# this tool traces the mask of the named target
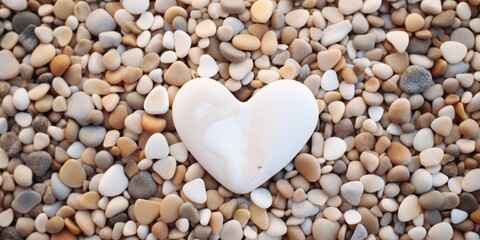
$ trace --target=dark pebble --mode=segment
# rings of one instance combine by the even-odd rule
[[[38,46],[39,42],[34,32],[34,31],[36,27],[35,25],[28,25],[26,29],[20,34],[19,38],[19,41],[24,48],[27,52],[31,52]]]
[[[349,118],[345,118],[341,120],[338,123],[334,124],[334,131],[336,136],[340,138],[344,138],[348,136],[349,136],[355,132],[355,129],[352,122]]]
[[[424,216],[426,223],[427,223],[432,226],[436,224],[441,222],[442,221],[442,217],[439,211],[437,210],[428,210],[424,211]]]
[[[456,177],[458,173],[458,171],[456,163],[452,162],[448,163],[443,166],[442,167],[441,172],[447,176],[450,177]]]
[[[9,94],[10,87],[11,87],[10,83],[9,83],[5,81],[0,81],[0,98],[4,98],[5,96]]]
[[[108,219],[108,226],[112,228],[114,227],[117,222],[121,222],[125,223],[130,219],[126,213],[124,212],[122,212]]]
[[[407,68],[402,75],[400,81],[399,85],[403,92],[410,94],[418,94],[423,92],[431,86],[433,82],[431,73],[423,67],[412,65]]]
[[[201,239],[208,239],[211,233],[211,227],[209,226],[203,226],[199,224],[199,225],[196,226],[193,232],[193,234],[194,238]]]
[[[478,208],[478,203],[475,197],[470,193],[469,193],[463,192],[465,193],[460,194],[459,199],[460,197],[460,202],[458,206],[459,209],[464,211],[468,213],[470,213],[474,211]]]
[[[35,117],[32,123],[32,126],[35,131],[38,132],[46,133],[49,126],[50,126],[50,122],[47,117],[39,115],[36,117]]]
[[[36,82],[40,84],[42,83],[46,83],[51,84],[52,80],[53,82],[54,75],[51,73],[44,73],[42,74],[38,77]]]
[[[13,30],[19,34],[21,34],[29,25],[33,25],[38,26],[41,24],[41,20],[38,15],[28,11],[24,11],[16,14],[15,15],[12,20]]]
[[[18,155],[21,150],[22,146],[16,134],[12,132],[8,132],[6,133],[1,135],[0,140],[0,147],[5,150],[9,157],[13,157],[17,155]]]
[[[410,39],[409,44],[407,48],[407,52],[410,54],[420,54],[422,55],[427,53],[430,47],[431,41],[430,39],[426,39],[424,40],[414,37]]]
[[[133,176],[129,183],[128,190],[129,193],[131,197],[138,199],[138,198],[147,199],[152,197],[156,195],[157,189],[157,185],[155,181],[153,179],[150,173],[146,171],[140,171],[140,172]]]
[[[44,151],[36,151],[38,152],[33,152],[28,155],[25,161],[26,165],[31,169],[35,176],[41,176],[45,174],[50,168],[52,163],[52,158],[50,154]]]
[[[0,231],[0,239],[5,240],[21,240],[23,239],[17,231],[15,227],[11,226],[5,228]]]

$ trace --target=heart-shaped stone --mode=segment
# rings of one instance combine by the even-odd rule
[[[214,80],[206,78],[199,78],[190,81],[183,85],[176,95],[173,105],[173,120],[177,131],[185,146],[209,174],[230,191],[241,194],[250,192],[270,178],[288,164],[298,153],[308,140],[315,129],[318,119],[318,107],[311,91],[301,83],[291,80],[281,80],[270,83],[261,89],[247,102],[240,102],[220,83]]]

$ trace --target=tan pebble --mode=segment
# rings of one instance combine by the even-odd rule
[[[141,199],[139,199],[135,201],[134,208],[134,214],[136,219],[139,224],[148,224],[155,220],[160,214],[161,204],[160,202],[149,200]]]
[[[191,77],[190,70],[186,64],[181,61],[175,61],[164,73],[164,81],[168,83],[175,86],[181,86],[191,79]]]
[[[338,62],[342,56],[341,51],[337,49],[333,49],[329,50],[323,51],[317,54],[317,59],[319,68],[323,71],[326,71],[333,68]]]
[[[307,10],[303,9],[299,9],[288,12],[285,16],[285,20],[286,24],[295,28],[300,28],[304,26],[307,22],[309,17],[309,13]]]
[[[255,2],[251,6],[250,10],[252,19],[254,22],[263,23],[267,22],[270,18],[273,12],[273,3],[269,0],[259,0]]]
[[[163,200],[160,209],[160,215],[162,220],[166,223],[171,223],[175,221],[180,217],[179,210],[180,206],[183,204],[183,200],[178,196],[174,195],[170,194],[172,195],[167,195]]]
[[[251,206],[250,204],[249,210],[251,214],[251,218],[250,219],[254,224],[260,228],[260,229],[265,230],[268,228],[269,220],[268,214],[266,210],[259,207],[253,204]]]
[[[63,47],[67,46],[70,42],[72,38],[73,34],[72,30],[69,27],[65,26],[61,26],[56,28],[55,28],[53,32],[55,38],[59,46]]]
[[[274,31],[267,31],[263,36],[261,42],[261,50],[263,54],[268,55],[273,55],[276,51],[278,47],[278,42],[277,37]]]
[[[110,94],[110,89],[111,85],[107,82],[103,80],[95,78],[90,78],[83,82],[83,86],[82,87],[84,91],[85,92],[91,95],[96,94],[101,95],[105,95]]]
[[[391,31],[386,34],[386,38],[395,48],[399,53],[403,53],[407,49],[409,42],[409,37],[407,33],[403,31]]]
[[[120,150],[120,154],[124,157],[130,156],[138,147],[135,141],[127,137],[123,137],[123,136],[119,138],[117,142],[117,146]]]
[[[32,53],[31,57],[30,62],[33,67],[41,67],[49,63],[54,57],[56,53],[55,47],[53,45],[49,44],[43,44],[43,43],[38,46],[35,49]]]
[[[223,215],[219,212],[213,212],[210,219],[209,226],[211,227],[212,233],[213,234],[220,234],[223,224]]]
[[[472,119],[468,119],[463,121],[459,124],[459,130],[461,134],[467,138],[476,138],[480,132],[480,128],[477,122],[478,121],[476,121]]]
[[[98,209],[98,203],[100,199],[100,196],[98,192],[93,191],[89,191],[81,196],[79,200],[79,205],[87,209],[93,209],[91,210]]]
[[[57,18],[64,20],[68,18],[69,16],[73,15],[74,11],[75,4],[74,1],[70,0],[58,0],[60,1],[56,1],[53,8],[53,12]]]
[[[198,24],[195,29],[195,32],[199,37],[204,38],[210,37],[215,35],[216,31],[216,27],[215,23],[211,20],[209,19],[205,19],[207,20],[204,20],[199,23]]]
[[[423,18],[420,14],[416,13],[412,13],[408,15],[407,16],[405,20],[405,25],[406,29],[410,32],[415,32],[420,30],[424,27],[425,23],[424,19]]]
[[[149,114],[146,113],[142,115],[141,124],[142,122],[142,127],[147,133],[152,134],[158,132],[162,132],[165,128],[167,123],[165,119],[153,116]]]
[[[64,220],[63,218],[58,216],[54,216],[47,221],[46,225],[46,229],[48,233],[54,234],[59,232],[63,230],[64,226]]]
[[[217,210],[223,203],[224,202],[224,198],[220,195],[218,191],[214,190],[208,190],[207,193],[207,200],[206,204],[209,209],[213,210]]]
[[[78,238],[75,235],[68,230],[65,229],[57,233],[51,235],[51,240],[75,240]]]
[[[242,228],[240,224],[237,220],[230,220],[224,224],[220,233],[220,238],[223,239],[241,240],[243,236],[243,233]]]
[[[69,56],[64,54],[60,54],[60,55],[55,56],[50,63],[50,69],[53,75],[54,74],[56,76],[62,76],[68,68],[69,67],[71,62]]]
[[[403,98],[400,98],[396,100],[390,105],[388,113],[390,121],[393,123],[397,124],[401,124],[405,123],[409,121],[411,117],[411,110],[410,103],[407,99]]]
[[[389,148],[388,149],[387,154],[393,164],[398,165],[407,165],[412,159],[412,155],[409,149],[399,142],[392,142]]]
[[[315,240],[316,239],[337,239],[338,233],[340,229],[340,225],[338,222],[322,218],[317,218],[314,222],[312,228],[312,234]]]
[[[256,37],[251,35],[245,34],[241,34],[234,37],[233,36],[232,42],[233,46],[241,50],[252,51],[254,51],[260,48],[260,40]]]
[[[84,181],[86,180],[86,174],[84,169],[79,161],[72,159],[71,159],[64,163],[60,169],[59,174],[60,180],[66,185],[73,188],[77,188],[82,186]]]
[[[319,163],[317,159],[313,156],[309,154],[303,153],[301,154],[300,154],[294,159],[294,163],[295,167],[308,181],[313,182],[317,181],[320,177],[321,171]]]

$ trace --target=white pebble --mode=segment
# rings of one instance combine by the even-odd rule
[[[270,207],[272,203],[272,196],[269,190],[264,188],[257,188],[251,192],[250,197],[254,204],[259,207],[265,209],[266,209]]]

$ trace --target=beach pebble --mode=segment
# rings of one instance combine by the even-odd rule
[[[112,17],[108,14],[108,12],[101,8],[98,8],[91,12],[88,16],[85,22],[86,26],[86,27],[89,31],[91,33],[96,36],[97,36],[101,33],[111,31],[115,29],[116,27],[116,23]],[[136,2],[131,0],[130,0],[129,2]]]
[[[462,181],[462,189],[466,192],[473,192],[480,189],[480,184],[478,180],[480,176],[480,169],[472,169],[466,174]]]
[[[434,225],[428,230],[428,238],[435,239],[451,239],[454,235],[454,231],[452,227],[449,223],[445,222],[441,222]]]
[[[145,171],[140,171],[131,178],[129,183],[128,186],[128,191],[131,197],[135,198],[136,199],[142,198],[143,199],[148,199],[156,195],[157,189],[157,185],[156,183],[149,172]]]
[[[327,91],[331,91],[335,90],[339,87],[339,83],[336,72],[332,70],[328,70],[322,75],[321,82],[321,86],[323,90]]]
[[[20,71],[20,65],[18,61],[12,53],[11,51],[7,50],[4,50],[0,51],[0,80],[7,80],[12,78],[18,75]]]
[[[321,40],[321,44],[325,46],[328,46],[334,43],[336,43],[340,41],[348,35],[352,29],[352,26],[349,20],[344,20],[337,23],[335,23],[326,27],[323,31],[323,36]]]
[[[169,149],[167,141],[163,134],[159,133],[154,133],[156,134],[151,135],[147,141],[145,147],[145,156],[150,159],[161,159],[167,157],[169,153]]]
[[[26,110],[30,103],[30,98],[29,100],[28,94],[25,88],[18,88],[13,94],[13,104],[17,110]]]
[[[144,101],[143,106],[146,112],[153,115],[158,114],[163,114],[167,112],[169,108],[169,97],[166,88],[160,85],[152,89],[148,94]]]
[[[27,8],[27,0],[3,0],[2,3],[7,7],[10,9],[15,11],[19,11],[23,10]]]
[[[129,13],[134,14],[141,14],[145,12],[148,8],[150,3],[148,0],[123,0],[122,3],[123,6]]]
[[[81,187],[86,179],[86,173],[82,165],[79,161],[72,159],[70,159],[64,163],[60,169],[59,174],[60,179],[62,183],[69,187],[74,188],[76,188]]]
[[[204,180],[200,178],[197,178],[193,180],[186,183],[185,184],[182,189],[183,193],[187,196],[187,198],[194,202],[194,203],[201,204],[205,203],[207,199],[207,196],[205,188],[205,184]]]
[[[353,210],[349,210],[344,213],[344,218],[347,223],[348,224],[352,225],[357,224],[361,221],[362,217],[361,216],[357,211]]]
[[[285,17],[285,23],[290,26],[296,28],[300,28],[304,26],[306,24],[309,17],[309,13],[307,10],[303,9],[299,9],[297,10],[291,11],[286,14]]]
[[[231,220],[223,224],[223,226],[220,233],[220,239],[224,239],[241,240],[243,236],[243,233],[242,228],[240,224],[237,220]]]
[[[433,83],[432,76],[430,72],[424,68],[419,66],[412,65],[406,68],[401,77],[399,85],[401,89],[405,92],[409,94],[418,94],[423,92],[429,88]]]
[[[337,239],[338,233],[340,229],[340,224],[337,222],[322,218],[317,218],[314,222],[312,228],[312,234],[315,240],[316,239]]]
[[[78,137],[79,137],[80,142],[84,145],[88,147],[96,147],[103,143],[106,133],[106,129],[102,126],[85,126],[80,129]]]
[[[215,59],[210,56],[210,55],[205,54],[201,56],[199,62],[199,66],[197,70],[198,75],[201,77],[209,78],[212,77],[217,74],[219,70],[218,65],[215,60]]]
[[[195,29],[195,32],[199,37],[204,38],[214,36],[216,32],[216,27],[215,23],[211,20],[209,19],[205,19],[207,20],[204,20],[199,23],[198,24]]]
[[[409,195],[401,202],[398,211],[398,217],[401,222],[406,222],[411,220],[418,216],[419,213],[420,215],[421,209],[421,208],[418,201],[418,197],[414,195]]]
[[[253,3],[250,9],[251,16],[253,21],[259,23],[263,23],[267,22],[270,18],[273,12],[273,3],[269,0],[258,0]]]
[[[67,100],[67,111],[65,112],[65,116],[72,118],[77,121],[80,125],[87,125],[88,123],[87,119],[88,113],[92,111],[94,109],[94,105],[91,97],[85,93],[80,91],[71,95]]]
[[[442,160],[444,156],[444,153],[442,149],[438,148],[434,147],[436,148],[430,148],[422,151],[419,155],[421,164],[426,167],[430,167],[438,165]]]
[[[332,137],[327,139],[326,138],[324,145],[324,151],[323,155],[326,160],[336,160],[340,158],[345,152],[347,147],[346,143],[340,138],[336,137]]]
[[[236,14],[241,13],[246,10],[244,9],[246,8],[245,3],[243,0],[220,0],[220,3],[223,11],[230,14]]]
[[[100,180],[98,184],[98,192],[104,196],[112,197],[110,196],[116,196],[122,193],[127,189],[129,181],[124,172],[124,168],[120,165],[116,164],[107,169],[107,170],[103,175]],[[113,186],[112,183],[116,183]]]
[[[272,196],[270,192],[267,189],[263,188],[257,188],[250,193],[250,197],[255,205],[261,208],[266,209],[270,207],[272,203]]]
[[[399,53],[401,53],[405,52],[409,44],[409,37],[407,33],[403,31],[391,31],[386,34],[386,38],[395,48]]]
[[[42,176],[49,170],[52,163],[52,157],[48,152],[44,151],[37,151],[29,154],[25,160],[25,164],[30,168],[35,176]]]
[[[442,55],[445,60],[450,64],[455,64],[460,62],[464,59],[467,54],[468,48],[467,50],[466,46],[459,42],[453,41],[446,41],[441,44],[440,49]]]
[[[36,192],[32,190],[25,190],[16,195],[11,204],[11,206],[16,212],[24,214],[29,212],[31,210],[37,205],[41,202],[41,195]]]

